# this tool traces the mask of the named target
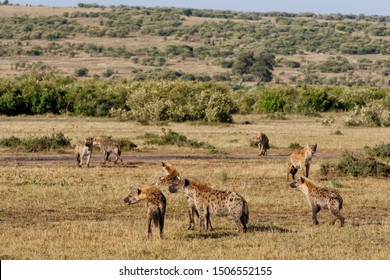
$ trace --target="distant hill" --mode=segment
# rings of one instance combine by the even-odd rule
[[[308,13],[297,14],[283,13],[259,13],[171,8],[150,8],[125,6],[107,7],[83,4],[76,8],[42,7],[1,5],[0,18],[0,76],[15,76],[26,70],[33,68],[54,67],[68,75],[84,76],[97,79],[115,78],[142,79],[155,77],[168,79],[207,80],[236,84],[240,78],[233,74],[231,67],[238,54],[245,51],[259,52],[266,50],[276,55],[276,64],[272,83],[301,84],[358,85],[389,86],[390,64],[390,16],[343,15],[339,14],[319,15]],[[247,85],[255,82],[251,75],[245,75],[244,80]]]

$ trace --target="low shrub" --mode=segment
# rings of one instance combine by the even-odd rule
[[[217,153],[219,149],[209,144],[204,142],[200,142],[196,140],[189,140],[186,136],[179,133],[171,130],[171,129],[167,130],[164,128],[162,128],[163,135],[160,135],[152,133],[145,133],[143,137],[146,144],[159,145],[175,145],[179,147],[183,147],[200,148],[208,149],[212,153]]]
[[[24,151],[29,152],[50,151],[71,146],[71,139],[68,138],[61,132],[57,133],[54,133],[50,136],[29,137],[21,139],[16,137],[12,136],[8,138],[4,138],[0,139],[0,146],[16,148],[22,148]]]
[[[120,146],[123,152],[124,151],[131,151],[136,150],[138,146],[133,142],[130,140],[126,138],[120,138],[116,139],[116,141]]]
[[[322,175],[327,175],[333,172],[339,174],[346,175],[350,175],[355,177],[360,176],[371,176],[375,177],[382,176],[388,177],[390,174],[390,166],[382,163],[378,161],[374,158],[360,157],[355,156],[347,152],[343,152],[341,156],[341,161],[335,164],[325,163],[320,165],[320,171]]]
[[[386,144],[377,145],[374,147],[373,148],[369,148],[367,152],[369,156],[373,157],[388,158],[390,157],[390,143]]]

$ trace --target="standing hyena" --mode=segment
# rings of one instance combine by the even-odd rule
[[[309,177],[309,173],[310,165],[312,158],[314,155],[317,149],[317,144],[311,145],[306,144],[304,148],[290,155],[288,162],[287,173],[287,180],[289,180],[289,174],[292,174],[292,178],[295,179],[295,175],[298,171],[301,166],[302,168],[303,174],[305,177]]]
[[[233,218],[238,229],[241,225],[243,233],[247,231],[247,224],[249,220],[249,212],[248,205],[244,198],[235,192],[223,191],[213,189],[205,184],[189,180],[178,176],[176,180],[169,186],[169,190],[172,194],[178,191],[183,192],[194,200],[195,206],[199,213],[200,223],[200,232],[207,232],[208,228],[211,213],[218,216],[229,216]]]
[[[104,156],[104,163],[108,162],[108,158],[111,153],[115,153],[114,154],[116,158],[114,162],[116,164],[119,158],[122,164],[123,162],[123,161],[121,157],[121,148],[119,144],[113,140],[101,137],[95,137],[93,143],[95,145],[99,146],[100,149],[103,150]]]
[[[142,200],[144,201],[147,212],[147,233],[150,238],[152,234],[151,225],[152,219],[154,224],[154,225],[159,227],[159,235],[161,239],[163,236],[164,221],[166,209],[166,199],[162,192],[158,189],[154,187],[142,188],[144,189],[134,188],[132,191],[123,201],[129,205],[136,203]]]
[[[317,214],[321,209],[325,209],[329,210],[334,217],[332,224],[335,224],[338,218],[341,222],[340,227],[344,226],[344,217],[340,213],[341,208],[342,210],[343,201],[342,197],[335,191],[327,188],[324,188],[316,184],[311,180],[304,177],[300,177],[300,179],[295,181],[290,184],[290,187],[298,189],[304,193],[307,199],[308,203],[312,210],[313,225],[318,225]]]
[[[162,168],[166,176],[160,177],[158,181],[158,184],[166,184],[170,185],[171,184],[176,180],[179,175],[178,171],[174,168],[172,164],[168,162],[162,162]],[[195,218],[194,220],[195,214],[198,218],[199,217],[199,213],[197,209],[196,208],[193,198],[187,195],[188,209],[189,224],[188,229],[190,230],[194,230],[195,228]],[[214,230],[213,229],[210,218],[208,221],[208,225],[210,228],[210,230]]]
[[[86,156],[87,156],[87,167],[89,167],[90,159],[92,154],[93,146],[93,139],[92,137],[88,137],[83,140],[85,141],[81,141],[76,144],[75,149],[76,159],[78,163],[78,166],[81,167],[83,162],[83,157]]]
[[[258,146],[260,152],[258,156],[267,155],[267,149],[269,149],[269,140],[267,136],[263,133],[258,133],[254,138],[254,144]]]

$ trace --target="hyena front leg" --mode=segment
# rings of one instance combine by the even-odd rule
[[[104,162],[105,164],[108,160],[110,153],[110,152],[105,151],[104,154]]]
[[[80,154],[77,154],[76,157],[77,163],[80,168],[81,166],[81,159]]]
[[[287,169],[287,175],[286,179],[288,182],[289,178],[289,174],[292,173],[292,168],[293,168],[291,164],[289,162]]]
[[[87,155],[87,167],[89,167],[90,160],[91,156],[91,153]]]
[[[263,148],[261,143],[258,144],[259,152],[260,150],[259,156],[263,155]]]
[[[309,175],[310,163],[308,162],[307,161],[303,167],[303,173],[305,177],[309,177]]]
[[[292,179],[295,179],[295,176],[298,171],[298,168],[297,168],[293,166],[292,165],[290,172],[292,175]]]
[[[191,204],[190,203],[188,208],[189,220],[189,225],[188,230],[194,230],[195,228],[195,222],[194,218],[195,214],[199,217],[198,211],[196,210],[195,205]]]
[[[313,205],[312,208],[312,214],[313,224],[311,225],[318,225],[317,214],[321,209],[319,205]]]

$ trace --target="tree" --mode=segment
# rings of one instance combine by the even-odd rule
[[[250,68],[250,71],[256,79],[257,85],[263,83],[272,81],[273,76],[272,72],[274,68],[273,68],[276,63],[274,55],[270,53],[266,52],[267,53],[261,53],[257,54],[254,58],[254,62]]]
[[[243,76],[244,74],[248,74],[250,72],[249,70],[252,65],[253,65],[254,61],[254,59],[253,52],[241,52],[237,57],[232,66],[232,72],[240,76],[240,81],[239,83],[240,87],[243,81]]]
[[[241,76],[239,85],[241,86],[243,79],[243,74],[252,74],[256,79],[258,85],[263,82],[270,82],[273,77],[272,73],[275,63],[275,56],[272,54],[267,52],[255,54],[252,52],[241,52],[237,57],[233,64],[232,69],[233,73]]]
[[[192,10],[190,9],[185,9],[184,11],[183,9],[183,14],[188,17],[190,17],[192,14]]]

